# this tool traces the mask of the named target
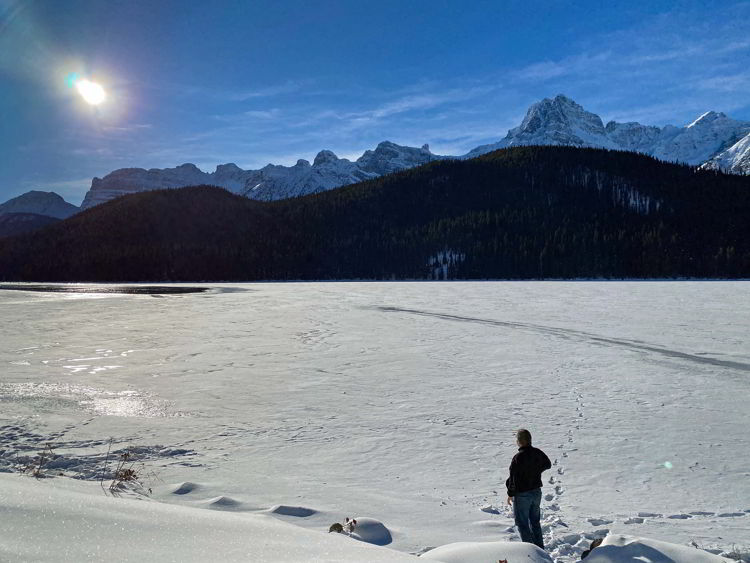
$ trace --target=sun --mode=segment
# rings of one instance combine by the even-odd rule
[[[91,105],[98,105],[102,103],[106,100],[106,93],[103,87],[100,84],[83,79],[75,82],[75,87],[84,100]]]

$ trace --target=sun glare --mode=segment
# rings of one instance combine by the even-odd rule
[[[105,101],[106,97],[106,93],[102,86],[96,83],[85,79],[76,81],[75,84],[77,90],[84,100],[89,104],[94,105],[98,105]]]

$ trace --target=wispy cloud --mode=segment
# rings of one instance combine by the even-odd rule
[[[274,85],[260,88],[241,90],[236,90],[224,92],[217,92],[217,95],[231,101],[245,101],[260,98],[276,97],[285,94],[289,94],[297,92],[307,85],[311,85],[311,81],[290,81],[283,84]]]
[[[242,85],[238,86],[226,87],[220,85],[210,86],[203,84],[181,84],[164,82],[159,85],[149,85],[149,89],[163,90],[175,95],[199,98],[219,102],[241,102],[252,101],[267,98],[274,98],[299,92],[305,89],[310,89],[315,83],[311,80],[291,80],[284,83],[254,87]]]
[[[101,131],[120,133],[127,133],[131,132],[138,131],[148,130],[153,128],[153,124],[149,123],[131,123],[133,124],[113,125],[106,125],[101,128]]]
[[[555,61],[548,60],[532,64],[511,73],[512,80],[520,80],[533,82],[542,81],[578,74],[584,72],[594,72],[607,62],[612,54],[608,51],[593,53],[584,53],[568,57]]]
[[[735,92],[743,94],[745,97],[750,91],[750,70],[727,74],[718,73],[699,80],[696,84],[697,88],[715,92]],[[750,103],[746,97],[746,103]]]
[[[539,91],[546,97],[560,92],[568,94],[592,111],[599,113],[607,119],[634,120],[656,124],[689,122],[705,110],[712,109],[728,112],[748,107],[748,66],[750,62],[750,41],[747,37],[747,26],[736,23],[750,19],[750,2],[727,6],[726,13],[718,13],[709,21],[695,20],[691,14],[678,11],[662,13],[631,28],[595,35],[581,40],[577,53],[563,57],[536,62],[509,73],[517,91]]]

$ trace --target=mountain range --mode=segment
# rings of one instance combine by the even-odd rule
[[[144,191],[108,201],[32,233],[0,239],[0,280],[31,281],[132,281],[392,279],[665,278],[746,278],[750,273],[750,176],[722,174],[664,162],[639,153],[563,146],[520,146],[498,150],[473,159],[446,159],[310,196],[261,202],[212,186]]]
[[[750,122],[734,120],[721,113],[710,111],[703,114],[691,123],[683,127],[669,125],[662,127],[643,125],[636,122],[619,123],[611,120],[605,126],[599,116],[586,110],[574,101],[561,94],[552,99],[545,99],[530,106],[520,126],[510,130],[504,139],[496,143],[478,147],[463,157],[474,157],[497,149],[525,145],[562,145],[601,148],[630,151],[643,153],[665,161],[719,168],[732,173],[750,173]]]
[[[708,111],[683,128],[670,125],[660,127],[631,122],[622,123],[611,121],[605,125],[599,117],[563,94],[552,98],[546,98],[530,106],[522,123],[498,142],[480,146],[461,156],[441,156],[432,153],[426,144],[419,148],[404,146],[388,141],[383,142],[354,161],[338,157],[330,150],[320,151],[312,163],[301,158],[293,167],[270,164],[258,170],[244,170],[232,163],[219,165],[214,172],[206,173],[190,162],[173,168],[157,169],[126,168],[113,171],[102,178],[94,178],[80,208],[85,209],[126,194],[157,189],[182,187],[194,185],[215,185],[252,199],[270,201],[316,193],[370,179],[437,160],[473,158],[501,148],[528,145],[560,145],[611,149],[644,153],[664,161],[690,164],[737,174],[750,174],[750,122],[735,120],[722,113]],[[48,215],[48,203],[31,196],[24,207],[16,205],[20,212]]]
[[[312,164],[300,158],[294,166],[269,165],[257,170],[244,170],[232,163],[217,166],[215,172],[207,173],[189,163],[173,168],[148,170],[136,168],[119,169],[101,178],[94,178],[81,207],[85,209],[124,194],[155,189],[204,184],[223,187],[235,193],[259,200],[275,200],[315,193],[420,165],[436,160],[452,158],[472,158],[502,148],[525,145],[565,145],[641,152],[662,160],[721,169],[733,173],[750,173],[750,122],[734,120],[721,113],[709,111],[682,128],[670,125],[660,127],[611,121],[604,125],[600,117],[562,94],[552,99],[546,98],[532,105],[521,124],[507,133],[506,137],[496,143],[480,146],[462,156],[441,156],[433,154],[425,143],[421,148],[402,146],[386,140],[354,161],[338,157],[329,150],[319,151]]]
[[[116,170],[103,178],[94,178],[82,204],[84,209],[125,194],[156,189],[183,187],[193,185],[214,185],[253,199],[270,201],[305,195],[355,183],[443,158],[432,154],[426,144],[420,148],[407,147],[384,141],[373,150],[366,151],[356,162],[337,157],[332,151],[324,150],[319,152],[312,163],[300,158],[294,166],[288,166],[270,164],[258,170],[244,170],[232,163],[219,165],[213,173],[205,173],[189,162],[173,168],[149,170],[134,168]]]

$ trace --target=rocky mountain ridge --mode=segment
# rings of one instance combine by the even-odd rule
[[[187,163],[174,168],[148,170],[135,168],[117,170],[102,178],[94,178],[91,187],[82,204],[83,210],[124,194],[157,189],[182,187],[192,185],[214,185],[226,188],[230,191],[258,200],[277,200],[319,192],[358,182],[444,158],[431,153],[427,144],[419,148],[401,146],[385,140],[373,150],[367,150],[354,162],[344,158],[338,158],[331,150],[321,150],[312,163],[300,158],[294,166],[287,166],[270,164],[258,170],[244,170],[232,163],[217,166],[216,171],[209,173],[203,172],[193,164]]]

